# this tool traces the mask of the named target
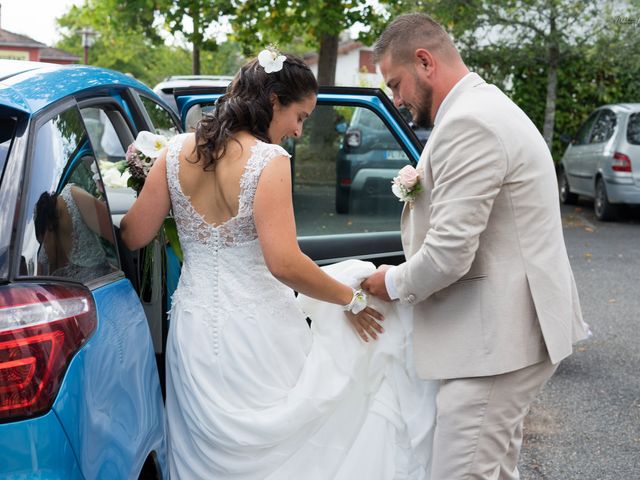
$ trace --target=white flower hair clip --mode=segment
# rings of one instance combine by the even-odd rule
[[[279,52],[269,49],[264,49],[259,53],[258,57],[258,61],[260,65],[264,68],[266,73],[271,73],[280,71],[283,67],[283,64],[286,59],[286,56],[277,54]]]

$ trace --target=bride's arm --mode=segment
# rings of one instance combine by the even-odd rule
[[[128,249],[133,250],[146,246],[153,239],[159,230],[170,209],[170,200],[166,175],[166,149],[156,160],[147,177],[143,188],[137,199],[122,220],[120,224],[121,237]]]
[[[298,292],[323,301],[346,306],[351,300],[353,295],[352,288],[339,282],[319,268],[311,259],[300,250],[297,240],[292,197],[290,161],[286,156],[279,156],[270,161],[263,171],[259,180],[254,200],[254,218],[262,251],[268,268],[276,278]],[[381,315],[370,307],[357,316],[350,315],[349,319],[361,336],[367,341],[365,331],[375,339],[376,333],[384,331],[371,316],[382,319]]]

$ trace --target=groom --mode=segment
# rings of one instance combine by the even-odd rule
[[[555,371],[560,361],[572,353],[572,343],[587,337],[587,326],[583,323],[576,288],[564,243],[553,160],[543,139],[529,117],[498,89],[468,70],[447,33],[427,15],[411,14],[399,17],[389,25],[375,44],[374,55],[397,106],[405,105],[412,113],[416,123],[434,127],[417,168],[422,189],[402,214],[402,241],[407,262],[395,267],[383,266],[361,285],[373,295],[414,306],[414,353],[419,377],[440,380],[431,480],[486,479],[518,479],[517,461],[522,440],[522,424],[532,400]]]

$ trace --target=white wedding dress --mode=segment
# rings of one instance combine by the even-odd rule
[[[181,190],[178,179],[179,157],[183,137],[178,137],[168,146],[167,175],[172,204],[184,253],[184,263],[178,287],[173,297],[167,352],[167,399],[169,469],[172,479],[369,480],[428,479],[435,410],[436,384],[416,378],[411,361],[411,321],[408,309],[391,304],[377,305],[385,317],[384,332],[376,342],[365,343],[355,334],[340,307],[299,296],[272,276],[263,258],[252,215],[253,198],[261,171],[273,156],[287,154],[281,147],[257,141],[241,179],[239,214],[218,227],[206,223]],[[374,270],[373,264],[350,261],[325,268],[328,273],[354,286]],[[313,320],[310,329],[305,318]]]

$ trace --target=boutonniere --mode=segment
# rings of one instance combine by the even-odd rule
[[[416,197],[422,190],[422,186],[419,182],[420,177],[419,172],[412,165],[407,165],[400,170],[397,175],[392,181],[392,191],[395,196],[399,198],[399,201],[412,203]]]

